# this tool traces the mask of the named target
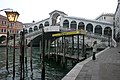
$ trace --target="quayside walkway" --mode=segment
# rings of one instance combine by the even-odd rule
[[[118,47],[114,48],[108,48],[101,52],[97,53],[97,58],[94,62],[91,58],[91,57],[82,62],[78,63],[63,79],[61,80],[120,80],[120,52],[119,54],[120,50],[120,43],[118,43]]]

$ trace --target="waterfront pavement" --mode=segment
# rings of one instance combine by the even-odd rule
[[[94,62],[91,57],[82,62],[79,63],[67,74],[66,75],[62,80],[120,80],[120,44],[119,42],[118,47],[112,48],[107,48],[104,50],[96,54],[97,58]]]

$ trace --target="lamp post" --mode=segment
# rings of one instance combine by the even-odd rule
[[[19,14],[18,12],[14,11],[5,11],[5,12],[7,16],[8,22],[9,20],[7,28],[7,36],[6,40],[7,38],[6,43],[6,69],[8,72],[8,47],[9,33],[8,29],[9,27],[9,22],[14,22],[16,22],[18,18]],[[13,78],[15,75],[15,51],[13,54]],[[14,46],[15,48],[15,45]]]

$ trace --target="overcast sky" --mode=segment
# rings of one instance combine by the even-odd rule
[[[80,17],[90,19],[94,19],[100,15],[100,14],[105,13],[115,13],[117,5],[117,1],[119,0],[0,0],[0,10],[3,9],[8,8],[12,8],[14,10],[19,12],[20,14],[19,19],[18,17],[18,21],[25,23],[29,23],[33,21],[33,20],[36,21],[40,21],[49,17],[49,13],[55,10],[57,10],[65,12],[69,16]],[[4,12],[0,12],[0,14],[5,15],[5,13]]]

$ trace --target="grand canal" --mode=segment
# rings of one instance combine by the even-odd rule
[[[41,80],[41,65],[40,54],[39,47],[33,47],[32,59],[33,65],[32,63],[33,69],[33,74],[31,73],[30,62],[30,48],[27,48],[27,64],[25,64],[25,80]],[[56,63],[54,59],[50,60],[46,60],[45,63],[45,76],[46,80],[61,80],[74,66],[69,59],[67,62],[67,64],[66,68],[63,69],[61,64]],[[12,75],[13,71],[12,73],[13,69],[13,48],[9,48],[9,53],[8,57],[9,63],[9,74],[7,74],[6,67],[6,48],[4,47],[0,47],[0,80],[12,80],[13,74]],[[19,56],[20,54],[20,50],[18,49],[16,49],[15,58],[15,80],[19,80],[20,78],[20,60]]]

